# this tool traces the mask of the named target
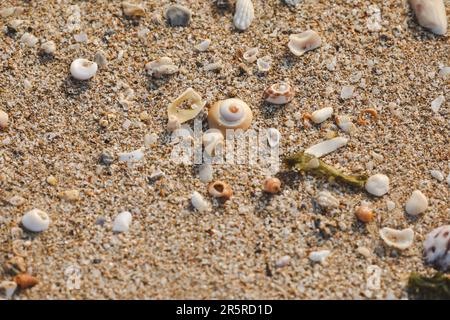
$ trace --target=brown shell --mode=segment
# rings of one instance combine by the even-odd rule
[[[225,201],[230,199],[233,193],[232,189],[230,185],[223,181],[217,180],[219,181],[211,182],[208,186],[208,191],[211,196],[225,200]]]
[[[210,128],[219,129],[225,136],[226,132],[226,129],[235,129],[233,130],[240,129],[245,130],[249,128],[251,124],[253,118],[253,114],[249,106],[246,103],[244,108],[245,118],[243,121],[238,124],[234,125],[230,125],[226,124],[221,120],[220,111],[220,107],[222,102],[227,100],[222,100],[213,104],[213,106],[209,109],[208,116],[208,123]]]
[[[35,277],[25,273],[23,273],[14,277],[14,280],[18,286],[22,289],[25,289],[30,288],[34,286],[39,283],[38,279]]]
[[[281,181],[277,178],[271,177],[273,178],[267,178],[264,182],[264,191],[268,193],[274,194],[280,192],[281,188]]]
[[[275,83],[277,84],[273,84],[264,91],[264,99],[268,102],[274,104],[286,104],[290,102],[294,98],[295,94],[293,87],[286,83]],[[282,91],[278,89],[282,85],[288,86],[287,87],[287,89]]]
[[[356,208],[355,214],[359,221],[366,223],[373,221],[375,216],[374,215],[373,210],[366,206],[360,206]]]

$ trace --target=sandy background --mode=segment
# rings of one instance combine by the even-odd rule
[[[429,33],[417,25],[408,6],[402,1],[304,1],[294,10],[277,0],[255,1],[256,18],[247,32],[238,33],[232,25],[232,12],[220,14],[210,1],[178,1],[192,9],[193,17],[188,28],[176,28],[152,22],[151,13],[161,13],[171,1],[144,1],[148,15],[138,22],[123,18],[120,2],[101,1],[6,1],[0,7],[22,6],[26,11],[16,18],[26,20],[16,33],[0,33],[0,107],[10,115],[10,127],[0,134],[0,262],[4,263],[19,251],[25,256],[28,272],[40,279],[38,286],[15,295],[16,299],[146,298],[311,299],[406,298],[404,286],[410,271],[432,274],[433,270],[423,264],[421,256],[423,238],[432,229],[449,222],[449,188],[445,179],[441,183],[430,176],[430,169],[439,170],[447,177],[449,170],[449,110],[446,102],[438,114],[431,111],[430,104],[439,94],[449,99],[448,82],[438,76],[439,68],[449,65],[449,39]],[[323,159],[351,173],[384,173],[391,178],[391,193],[380,198],[317,178],[282,172],[283,192],[271,198],[262,192],[263,172],[257,167],[223,165],[215,168],[214,178],[229,181],[234,190],[234,197],[223,207],[214,202],[213,211],[201,214],[193,211],[189,199],[193,190],[199,191],[210,201],[205,185],[199,181],[196,167],[174,165],[169,158],[172,149],[166,130],[166,105],[188,87],[192,87],[210,102],[236,96],[247,102],[254,112],[253,129],[276,127],[282,134],[282,150],[284,154],[300,150],[322,140],[333,121],[309,128],[303,126],[301,115],[321,107],[332,106],[337,114],[357,115],[369,106],[378,110],[379,119],[366,126],[359,126],[346,147]],[[146,159],[133,168],[115,161],[110,167],[99,164],[100,153],[105,149],[115,154],[140,148],[146,133],[158,134],[157,144],[146,150]],[[107,54],[109,65],[89,81],[80,83],[71,79],[69,69],[72,60],[79,57],[92,59],[99,48]],[[387,249],[378,235],[378,228],[386,226],[396,228],[412,227],[416,233],[415,245],[403,252]],[[312,28],[322,36],[323,46],[299,58],[291,55],[286,46],[289,34],[303,31]],[[274,106],[263,103],[262,94],[267,86],[279,80],[289,80],[297,90],[296,99],[286,106]],[[274,59],[271,71],[266,75],[257,73],[256,65],[250,65],[250,74],[239,74],[238,52],[259,45],[260,56],[269,55]],[[20,221],[23,213],[33,208],[45,210],[53,220],[50,229],[40,234],[21,232]],[[179,74],[158,81],[146,75],[144,64],[161,56],[170,56],[181,69]],[[428,196],[430,205],[427,213],[415,219],[405,216],[404,203],[414,189],[419,189]],[[54,40],[57,46],[54,58],[41,56],[38,44],[31,49],[20,44],[20,37],[26,30],[42,40]],[[322,212],[313,199],[320,190],[328,190],[341,201],[341,208],[330,213]],[[360,200],[369,201],[377,214],[376,221],[367,227],[356,220],[353,213]],[[133,213],[133,222],[128,234],[114,234],[111,229],[114,217],[124,209]],[[382,31],[370,33],[366,26],[368,2],[378,5],[382,13]],[[66,32],[67,8],[75,3],[81,8],[81,30]],[[380,290],[366,292],[367,268],[377,264],[382,270]],[[81,270],[81,289],[67,289],[65,270],[74,265]],[[340,99],[340,91],[358,71],[362,73],[353,98],[345,101]],[[121,82],[135,90],[134,102],[128,109],[120,105]],[[327,248],[333,252],[324,264],[315,264],[308,260],[308,252]],[[70,189],[81,190],[81,201],[72,203],[59,199],[57,193]],[[213,40],[209,52],[197,53],[193,47],[206,37]],[[202,65],[221,60],[225,67],[218,73],[204,71]],[[148,177],[158,169],[164,171],[165,178],[149,184]],[[291,257],[290,265],[276,269],[275,262],[285,254]],[[74,33],[86,32],[88,43],[76,43]],[[19,206],[10,205],[7,200],[20,195],[26,202]],[[373,255],[367,259],[356,251],[361,246],[368,248]],[[150,30],[145,43],[136,34],[144,27]],[[326,68],[334,56],[338,60],[334,72]],[[59,180],[56,187],[45,181],[51,174]],[[388,200],[396,202],[396,208],[389,212],[385,206]],[[143,110],[150,115],[148,122],[139,120]],[[0,18],[0,27],[4,28],[11,18]],[[110,120],[105,129],[99,123],[104,117]],[[126,130],[122,125],[128,118],[132,125]],[[12,277],[2,272],[0,280],[8,280]],[[25,79],[31,83],[32,89],[24,86]]]

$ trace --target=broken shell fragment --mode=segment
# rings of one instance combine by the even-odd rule
[[[47,54],[53,54],[56,50],[56,44],[52,41],[45,41],[41,46],[41,50],[45,52]]]
[[[217,129],[208,129],[203,135],[202,140],[206,154],[210,156],[214,156],[218,154],[219,148],[223,148],[224,141],[224,137],[221,131]]]
[[[293,54],[297,56],[301,56],[308,51],[313,50],[321,46],[321,39],[317,32],[312,30],[308,30],[299,34],[293,34],[289,36],[289,40],[288,47]]]
[[[421,26],[430,30],[434,33],[438,35],[445,35],[447,31],[447,22],[446,11],[444,3],[444,0],[410,0],[411,6],[416,16],[418,22]]]
[[[400,250],[404,250],[408,248],[413,244],[414,238],[414,231],[410,228],[399,230],[394,229],[385,227],[380,230],[380,236],[382,239],[388,246],[396,248]]]
[[[316,262],[323,263],[330,254],[332,252],[329,250],[318,250],[320,251],[315,251],[310,253],[309,255],[309,259],[314,262]]]
[[[343,115],[345,116],[336,116],[335,120],[336,122],[336,123],[341,130],[347,133],[350,133],[356,129],[356,127],[349,116]]]
[[[319,192],[317,197],[316,199],[318,204],[322,207],[326,209],[329,209],[338,208],[340,203],[338,199],[333,196],[330,192],[326,191],[323,191]]]
[[[428,207],[428,200],[426,196],[419,190],[414,190],[416,191],[413,191],[410,197],[407,201],[405,207],[407,213],[411,215],[416,216],[426,211]]]
[[[373,195],[378,196],[380,197],[389,192],[389,179],[386,175],[380,174],[377,174],[370,176],[365,184],[365,187],[366,191]]]
[[[347,144],[348,140],[347,138],[341,137],[337,137],[332,139],[324,141],[312,146],[305,150],[305,153],[312,155],[318,158],[319,158],[330,153]]]
[[[450,225],[446,225],[433,229],[426,237],[424,243],[424,249],[423,253],[426,262],[445,272],[449,269],[450,265]]]
[[[172,59],[168,57],[162,57],[146,64],[145,67],[149,75],[156,78],[160,78],[167,75],[171,75],[176,73],[177,71],[178,73],[178,68],[175,64],[174,66]]]
[[[9,120],[9,117],[7,113],[2,110],[0,110],[0,130],[3,130],[7,128]]]
[[[294,98],[295,92],[292,86],[291,87],[288,83],[282,82],[278,83],[273,84],[265,90],[264,94],[264,98],[267,102],[278,105],[285,104],[289,103]]]
[[[130,152],[127,152],[119,153],[118,156],[119,161],[124,162],[136,162],[142,160],[144,157],[144,153],[142,149],[138,149]]]
[[[44,231],[48,229],[50,223],[50,219],[46,212],[43,211],[38,209],[31,209],[33,210],[27,212],[23,217],[21,222],[24,227],[28,230],[34,232],[40,232]]]
[[[299,4],[300,2],[300,0],[284,0],[285,3],[290,6],[295,6]]]
[[[116,217],[113,224],[113,232],[117,232],[119,233],[128,231],[132,220],[132,216],[130,212],[126,211],[119,213]]]
[[[311,119],[314,123],[319,124],[323,122],[332,116],[333,112],[333,108],[331,107],[327,107],[314,111],[311,115]]]
[[[259,52],[259,48],[257,47],[255,47],[248,50],[243,54],[243,58],[246,62],[251,63],[255,62],[257,59],[258,54]]]
[[[80,58],[76,59],[71,63],[70,70],[72,77],[78,80],[87,80],[93,77],[96,73],[98,68],[97,64],[86,59]]]
[[[232,189],[229,184],[225,183],[227,182],[221,181],[219,181],[221,180],[210,183],[208,186],[208,191],[210,195],[216,198],[220,198],[226,201],[230,199],[233,193]]]
[[[277,129],[273,128],[269,128],[267,131],[267,138],[269,146],[273,148],[280,144],[281,134]]]
[[[268,178],[264,181],[264,191],[268,193],[275,194],[280,192],[281,190],[281,182],[278,178],[272,177]]]
[[[196,191],[194,191],[191,197],[191,202],[194,208],[198,210],[200,212],[204,212],[208,210],[209,210],[209,206],[208,202],[204,199],[202,195]]]
[[[143,7],[139,5],[127,2],[122,2],[122,6],[123,12],[125,16],[134,17],[142,17],[145,15],[145,11]]]
[[[254,15],[254,9],[253,5],[252,0],[237,0],[236,5],[235,13],[234,16],[233,21],[236,28],[242,31],[246,30],[249,27],[253,20],[255,16]]]
[[[224,135],[227,129],[241,129],[246,130],[250,126],[253,116],[252,112],[249,106],[243,101],[239,99],[235,98],[223,100],[217,102],[213,105],[209,111],[208,116],[208,123],[211,128],[215,128],[221,130]]]
[[[195,47],[196,50],[200,52],[202,52],[207,51],[211,43],[211,40],[209,39],[205,39],[197,45]]]
[[[272,62],[272,60],[270,56],[264,56],[264,57],[257,59],[257,67],[259,72],[267,72],[270,70]]]
[[[177,129],[177,125],[183,123],[196,117],[203,109],[206,103],[198,93],[191,88],[188,88],[178,97],[171,103],[169,105],[167,110],[168,114],[169,123],[168,124],[168,129],[174,128]]]

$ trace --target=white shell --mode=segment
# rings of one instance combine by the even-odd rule
[[[267,72],[270,70],[272,62],[272,60],[270,56],[264,56],[264,57],[257,59],[257,63],[258,71],[261,72]]]
[[[0,130],[4,129],[8,126],[9,118],[8,114],[2,110],[0,110]]]
[[[426,237],[424,243],[424,257],[427,263],[433,265],[437,268],[445,272],[449,269],[450,265],[450,225],[445,225],[432,230]]]
[[[334,197],[330,192],[326,191],[323,191],[319,192],[316,199],[318,204],[322,207],[328,209],[336,208],[339,207],[339,200]]]
[[[267,131],[267,137],[268,143],[270,147],[275,147],[279,144],[281,136],[281,134],[277,129],[273,128],[269,128]]]
[[[119,161],[124,162],[136,162],[142,160],[144,157],[144,153],[141,148],[133,151],[124,153],[119,153],[118,156]]]
[[[41,45],[41,48],[45,53],[49,54],[53,54],[56,50],[56,46],[54,42],[52,41],[47,41]]]
[[[433,112],[438,113],[441,107],[445,101],[445,97],[442,95],[439,96],[431,102],[431,108]]]
[[[428,206],[428,200],[426,196],[419,190],[415,190],[407,201],[405,207],[407,213],[414,216],[418,215],[422,213],[427,210]]]
[[[5,299],[11,299],[15,292],[17,288],[17,286],[16,282],[12,281],[4,281],[0,283],[0,291],[3,291]]]
[[[347,133],[349,133],[355,130],[356,128],[351,119],[349,116],[343,115],[345,116],[337,116],[336,118],[336,122],[339,128],[343,131]]]
[[[206,154],[210,156],[212,156],[216,155],[217,151],[219,148],[223,148],[224,141],[224,137],[220,130],[216,129],[208,129],[203,135],[202,140]]]
[[[22,219],[22,225],[28,230],[34,232],[40,232],[44,231],[48,229],[50,223],[50,219],[46,212],[43,211],[38,209],[33,209],[25,213],[25,214]]]
[[[440,182],[442,182],[444,180],[444,176],[442,172],[438,170],[430,170],[430,172],[431,176]]]
[[[330,153],[347,144],[348,140],[347,138],[341,137],[337,137],[332,139],[324,141],[312,146],[305,150],[305,153],[312,155],[318,158],[319,158]]]
[[[150,62],[145,65],[145,68],[150,76],[157,78],[159,78],[166,75],[171,75],[177,72],[178,72],[178,68],[175,64],[174,66],[172,59],[169,57],[162,57]]]
[[[72,77],[78,80],[87,80],[93,77],[96,73],[98,68],[97,64],[86,59],[81,58],[77,58],[79,59],[76,59],[71,63],[70,70]]]
[[[287,255],[283,256],[275,262],[275,267],[277,268],[281,268],[286,266],[290,263],[291,257]]]
[[[380,174],[376,174],[369,177],[365,185],[365,187],[366,191],[373,195],[378,196],[382,196],[387,193],[389,192],[389,179],[386,175]]]
[[[254,18],[254,9],[253,4],[251,0],[237,0],[236,4],[236,8],[233,21],[236,28],[240,30],[245,30],[249,27],[252,22]]]
[[[299,34],[293,34],[289,36],[289,40],[288,47],[293,54],[297,56],[301,56],[308,51],[313,50],[321,46],[321,39],[317,32],[312,30],[308,30],[304,32]]]
[[[331,107],[327,107],[314,111],[311,115],[311,120],[317,124],[319,124],[323,122],[332,116],[333,112],[333,108]]]
[[[130,212],[126,211],[124,211],[117,215],[114,221],[113,226],[113,232],[127,232],[129,229],[132,220],[132,216]]]
[[[204,199],[202,195],[196,191],[195,190],[192,194],[191,198],[191,202],[194,207],[195,208],[200,212],[204,212],[208,210],[209,210],[209,206],[208,202]]]
[[[315,251],[310,253],[309,255],[309,259],[312,261],[321,263],[325,261],[328,256],[330,255],[331,251],[329,250],[322,250],[318,251]]]
[[[33,35],[29,33],[24,33],[21,38],[20,41],[30,47],[33,47],[38,42],[38,38],[37,38]]]
[[[202,99],[201,95],[191,88],[188,88],[169,105],[167,111],[169,120],[175,121],[174,117],[178,120],[180,124],[192,119],[196,117],[203,109],[206,104]],[[189,108],[179,108],[184,104],[189,104]]]
[[[441,78],[446,79],[450,74],[450,66],[445,66],[441,68],[440,67],[439,73],[438,73]]]
[[[251,63],[255,62],[257,59],[258,54],[259,52],[259,48],[257,47],[253,47],[255,48],[251,48],[245,52],[244,51],[243,58],[246,62]]]
[[[447,20],[445,7],[444,0],[410,0],[410,3],[420,25],[430,30],[434,33],[438,35],[445,35],[447,31]]]
[[[205,183],[209,182],[213,180],[213,168],[211,164],[202,164],[199,169],[199,178],[201,182]]]
[[[380,236],[383,240],[388,246],[396,248],[400,250],[404,250],[408,248],[413,244],[414,238],[414,231],[410,228],[399,230],[389,228],[385,227],[380,230]]]
[[[205,39],[197,45],[195,47],[196,50],[200,52],[202,52],[207,51],[211,43],[211,40],[209,39]]]

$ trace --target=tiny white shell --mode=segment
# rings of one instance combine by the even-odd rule
[[[290,102],[294,98],[295,92],[294,88],[292,86],[285,82],[279,82],[273,84],[264,91],[264,99],[268,102],[274,104],[280,105],[281,104],[286,104]]]
[[[400,250],[404,250],[408,248],[413,244],[414,238],[414,231],[410,228],[399,230],[394,229],[385,227],[380,230],[380,236],[383,240],[388,246],[396,248]]]
[[[272,62],[272,60],[270,56],[264,56],[264,57],[257,59],[257,63],[258,71],[261,72],[267,72],[270,70]]]
[[[41,49],[47,54],[53,54],[56,50],[56,44],[52,41],[47,41],[41,45]]]
[[[141,148],[133,151],[124,153],[119,153],[118,156],[119,161],[124,162],[136,162],[141,160],[144,158],[144,154]]]
[[[34,232],[40,232],[44,231],[48,229],[50,223],[50,219],[46,212],[43,211],[38,209],[33,209],[25,213],[25,214],[22,219],[22,225],[28,230]]]
[[[33,35],[27,32],[28,33],[24,33],[21,38],[20,41],[30,47],[33,47],[38,42],[38,38],[37,38]]]
[[[309,254],[309,259],[314,262],[318,262],[320,263],[324,262],[331,252],[330,250],[321,250],[317,251],[314,251]]]
[[[419,190],[414,190],[416,191],[413,191],[410,197],[407,201],[405,207],[407,213],[414,216],[418,215],[422,213],[427,210],[428,206],[428,200],[426,196]]]
[[[275,262],[275,267],[277,268],[281,268],[286,266],[290,263],[291,257],[287,255],[283,256]]]
[[[343,115],[345,116],[337,116],[336,118],[336,122],[339,128],[343,131],[347,133],[349,133],[355,130],[356,128],[354,124],[349,116]]]
[[[197,45],[195,47],[196,50],[200,52],[202,52],[207,51],[211,43],[211,40],[209,39],[205,39]]]
[[[247,29],[249,27],[253,20],[255,16],[254,15],[254,9],[253,4],[251,0],[237,0],[235,12],[233,21],[236,28],[242,31]]]
[[[316,199],[318,204],[322,207],[327,209],[331,209],[339,207],[339,200],[334,197],[330,192],[326,191],[323,191],[319,192]]]
[[[204,199],[202,195],[196,191],[195,190],[192,194],[191,198],[191,202],[194,207],[195,208],[200,212],[204,212],[208,210],[209,210],[209,206],[208,202]]]
[[[305,150],[305,153],[312,155],[318,158],[319,158],[330,153],[347,144],[348,140],[347,138],[341,137],[337,137],[332,139],[324,141],[312,146]]]
[[[305,31],[299,34],[293,34],[289,36],[289,40],[288,47],[293,54],[297,56],[301,56],[305,53],[309,51],[313,50],[321,46],[321,39],[317,32],[310,30]]]
[[[257,59],[258,54],[259,52],[259,48],[257,47],[253,47],[255,48],[251,48],[245,52],[244,51],[243,58],[246,62],[251,63],[255,62]]]
[[[386,175],[380,174],[376,174],[369,177],[365,185],[365,187],[366,191],[373,195],[378,196],[382,196],[387,193],[389,192],[389,179]]]
[[[433,265],[437,268],[445,272],[450,266],[450,225],[446,225],[433,229],[426,237],[424,243],[424,257],[427,263]]]
[[[174,74],[178,72],[178,68],[175,64],[174,66],[172,59],[169,57],[162,57],[150,62],[145,65],[145,68],[150,76],[157,78],[159,78],[166,75],[170,75]]]
[[[345,100],[350,99],[353,95],[354,91],[354,87],[352,86],[343,86],[341,90],[341,99]]]
[[[277,129],[273,128],[269,128],[267,131],[267,137],[268,143],[270,147],[275,147],[280,144],[279,143],[281,138],[281,134]]]
[[[126,211],[119,213],[116,217],[113,224],[113,232],[127,232],[129,229],[132,220],[132,216],[130,212]]]
[[[323,122],[332,116],[333,112],[333,108],[331,107],[327,107],[314,111],[311,115],[311,120],[317,124],[319,124]]]
[[[420,25],[430,30],[434,33],[438,35],[445,35],[447,31],[447,22],[446,11],[445,7],[444,0],[410,0],[410,3]]]
[[[80,58],[79,59],[75,59],[71,64],[70,69],[71,74],[75,79],[80,80],[87,80],[93,77],[96,73],[98,68],[97,64],[86,59]]]

